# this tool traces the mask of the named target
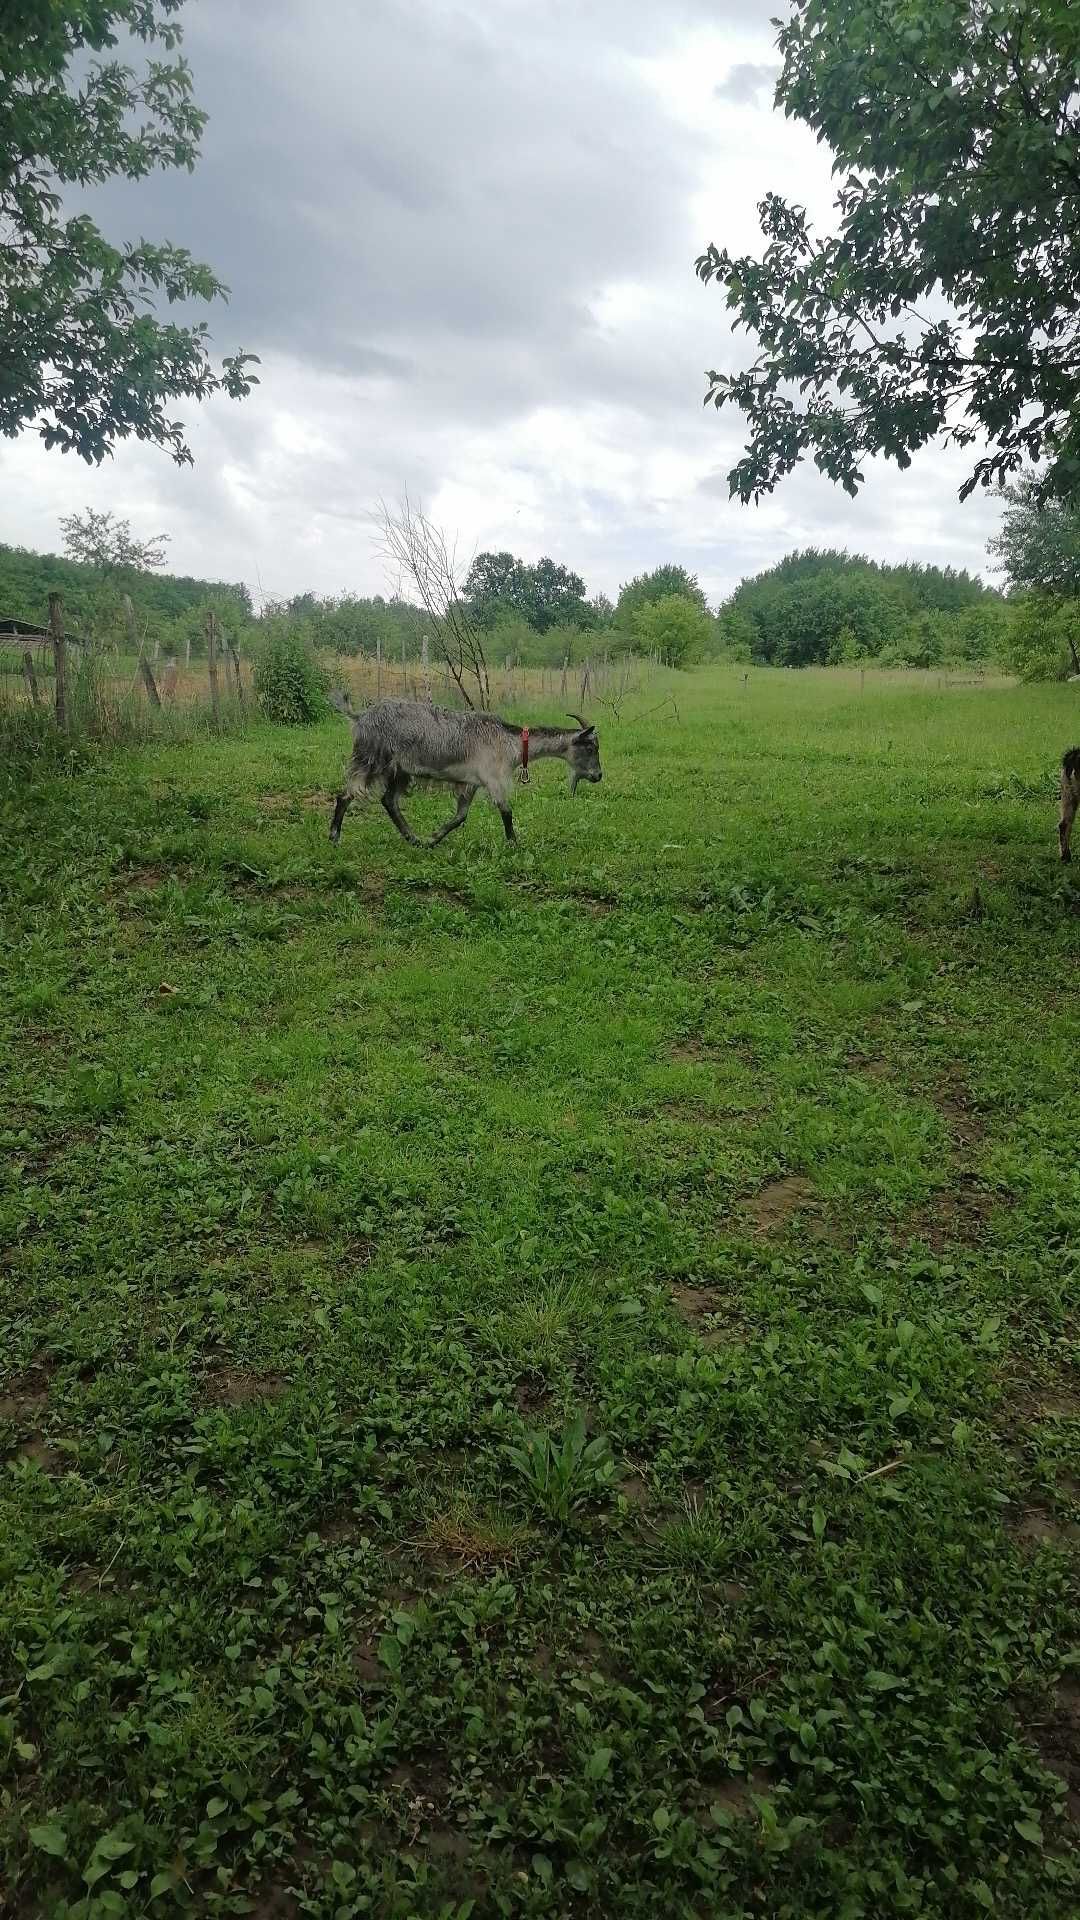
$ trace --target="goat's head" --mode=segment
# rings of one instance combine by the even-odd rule
[[[572,736],[568,758],[571,795],[575,793],[580,780],[596,785],[602,778],[598,740],[595,726],[588,723],[578,715],[570,715],[577,721],[579,730]]]

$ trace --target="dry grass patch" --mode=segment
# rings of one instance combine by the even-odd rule
[[[464,1490],[451,1495],[446,1505],[432,1513],[419,1544],[427,1555],[444,1556],[463,1569],[506,1566],[516,1559],[531,1537],[530,1528],[522,1522],[489,1505],[476,1503]]]
[[[231,1367],[224,1367],[208,1375],[204,1385],[203,1398],[207,1404],[222,1407],[245,1406],[256,1402],[277,1400],[286,1392],[288,1383],[282,1375],[274,1373],[263,1374]]]

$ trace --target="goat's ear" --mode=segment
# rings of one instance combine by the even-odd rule
[[[577,738],[581,740],[587,740],[596,737],[596,731],[595,724],[590,723],[582,725]]]

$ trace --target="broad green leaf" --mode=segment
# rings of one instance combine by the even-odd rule
[[[31,1826],[28,1830],[30,1839],[35,1848],[59,1858],[66,1857],[68,1843],[65,1829],[55,1822],[49,1822]]]

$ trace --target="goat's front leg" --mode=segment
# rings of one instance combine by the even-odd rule
[[[1060,859],[1064,864],[1071,861],[1070,839],[1073,823],[1080,804],[1080,779],[1063,772],[1061,780],[1061,810],[1059,828]]]
[[[456,788],[457,796],[457,809],[455,815],[435,832],[429,844],[433,848],[454,831],[463,825],[477,791],[476,785],[461,785]]]
[[[393,782],[387,785],[381,797],[381,802],[401,836],[414,846],[419,846],[423,844],[418,838],[401,812],[398,802],[399,793],[405,789]]]
[[[505,805],[500,805],[499,810],[502,820],[507,842],[516,843],[516,836],[513,823],[512,813],[510,807]]]
[[[331,821],[329,837],[332,844],[337,844],[340,838],[341,829],[344,818],[353,796],[346,791],[342,791],[337,796]]]

